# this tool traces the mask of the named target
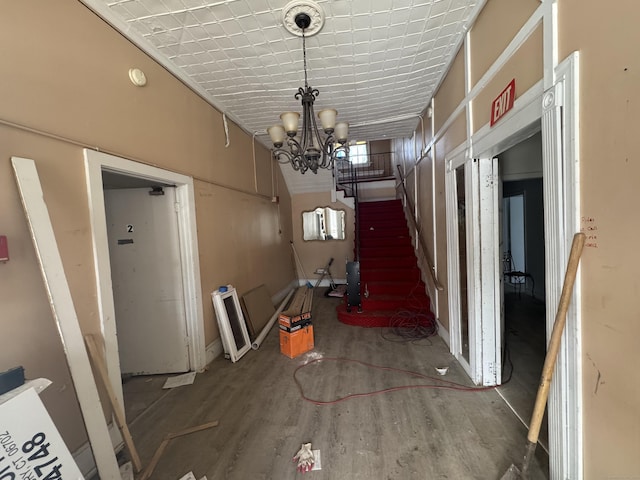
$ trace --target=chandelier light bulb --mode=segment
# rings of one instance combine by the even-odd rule
[[[339,143],[344,143],[347,141],[348,136],[349,124],[346,122],[339,122],[335,124],[334,134]]]
[[[298,125],[300,114],[296,112],[285,112],[279,116],[283,123],[284,129],[289,136],[294,136],[298,129]]]
[[[284,142],[285,136],[285,130],[282,125],[275,125],[267,129],[269,135],[273,144],[278,148],[282,146]]]
[[[323,109],[318,113],[318,117],[321,121],[322,127],[325,131],[325,132],[329,131],[333,131],[336,123],[336,117],[338,112],[334,109]]]

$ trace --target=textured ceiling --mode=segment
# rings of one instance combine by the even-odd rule
[[[330,107],[338,109],[338,120],[349,122],[351,140],[370,140],[411,136],[421,114],[448,67],[468,26],[484,2],[479,0],[316,0],[325,15],[324,26],[318,34],[307,39],[309,84],[320,91],[314,110]],[[269,144],[266,128],[279,122],[279,113],[286,111],[301,111],[300,102],[293,97],[304,81],[301,38],[291,34],[283,26],[282,10],[289,0],[81,0],[88,6],[189,85],[212,104],[265,144]]]

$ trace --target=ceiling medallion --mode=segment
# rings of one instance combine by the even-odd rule
[[[310,0],[293,0],[284,7],[282,11],[283,19],[283,23],[287,31],[296,36],[302,37],[303,33],[303,29],[296,24],[296,16],[300,14],[305,14],[309,17],[310,21],[309,25],[304,28],[304,36],[309,37],[315,35],[321,30],[324,24],[324,12],[318,4]]]

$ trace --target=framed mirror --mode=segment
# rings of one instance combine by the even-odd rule
[[[345,231],[345,210],[335,210],[329,207],[319,207],[311,211],[302,212],[303,222],[303,240],[307,241],[312,240],[343,240],[346,238]]]

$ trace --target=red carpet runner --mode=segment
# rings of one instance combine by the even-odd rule
[[[420,273],[400,200],[391,200],[378,202],[364,202],[359,204],[360,269],[361,277],[362,312],[358,313],[355,307],[348,313],[346,309],[346,299],[337,307],[338,319],[345,324],[367,327],[396,327],[407,321],[429,324],[433,322],[433,316],[430,310],[430,300],[425,291],[425,285],[420,279]]]

